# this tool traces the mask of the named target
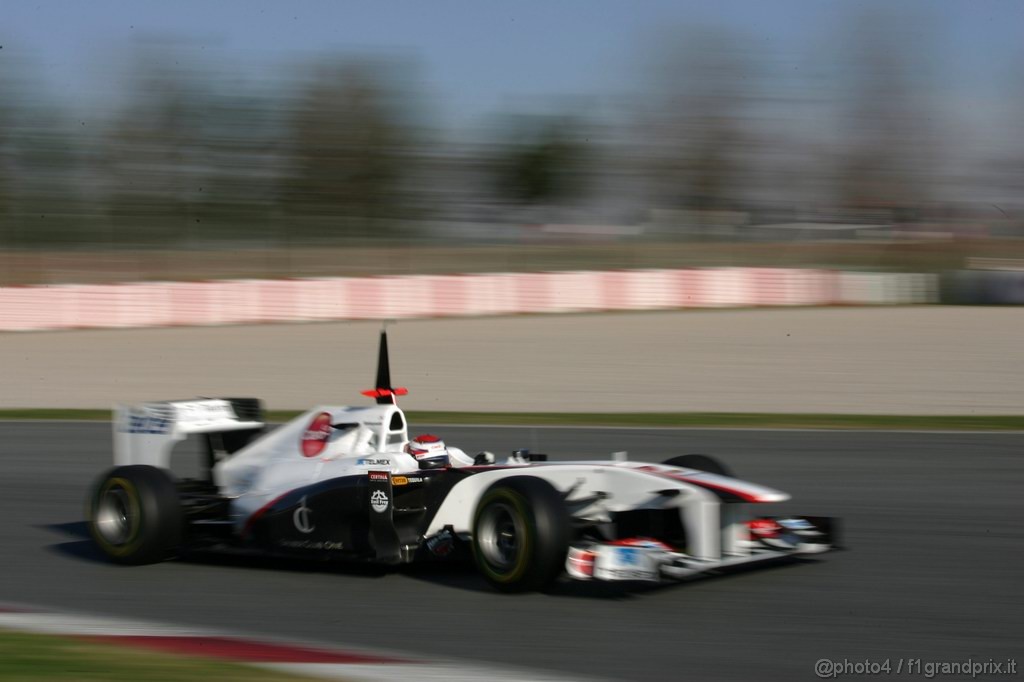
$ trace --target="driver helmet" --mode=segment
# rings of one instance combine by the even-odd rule
[[[447,467],[449,463],[449,453],[443,440],[438,436],[431,434],[422,434],[409,441],[404,450],[418,461],[420,469],[430,469]]]

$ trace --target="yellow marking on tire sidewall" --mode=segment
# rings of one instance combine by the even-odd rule
[[[132,521],[131,534],[128,540],[123,545],[114,545],[110,543],[98,532],[94,533],[95,538],[103,547],[105,551],[113,555],[121,557],[127,556],[136,551],[141,542],[142,512],[139,494],[135,485],[126,478],[116,477],[107,480],[100,489],[96,499],[97,507],[105,494],[117,486],[125,491],[129,501],[129,510]],[[92,515],[95,519],[95,509]]]
[[[517,492],[506,489],[501,489],[488,494],[481,502],[481,507],[485,506],[495,497],[511,503],[519,514],[524,524],[524,534],[522,545],[515,568],[509,573],[499,573],[493,570],[485,558],[481,557],[480,565],[495,581],[503,583],[511,583],[519,580],[528,567],[528,560],[531,549],[530,539],[532,531],[528,522],[529,516],[522,496]],[[474,552],[478,551],[474,542]]]

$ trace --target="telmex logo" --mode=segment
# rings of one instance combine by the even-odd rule
[[[302,434],[301,443],[301,450],[304,457],[314,457],[318,455],[325,449],[331,430],[331,417],[329,413],[322,412],[315,416]]]

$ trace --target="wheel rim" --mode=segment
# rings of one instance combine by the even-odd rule
[[[522,520],[512,507],[502,502],[494,502],[483,511],[478,527],[478,544],[480,551],[487,562],[500,572],[505,572],[514,568],[519,561],[525,530]]]
[[[114,546],[121,546],[125,544],[131,539],[137,516],[136,510],[126,489],[117,483],[108,487],[101,495],[97,509],[95,524],[97,531],[106,542]]]

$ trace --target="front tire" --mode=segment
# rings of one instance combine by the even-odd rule
[[[473,548],[476,564],[487,581],[500,592],[522,592],[542,589],[556,579],[564,569],[570,537],[570,517],[562,495],[547,481],[529,476],[515,476],[496,482],[485,491],[475,511],[473,525]]]
[[[95,485],[89,500],[88,527],[93,540],[105,555],[115,563],[133,565],[159,562],[178,549],[183,537],[183,515],[175,483],[168,473],[156,467],[141,465],[116,467],[102,477]]]

